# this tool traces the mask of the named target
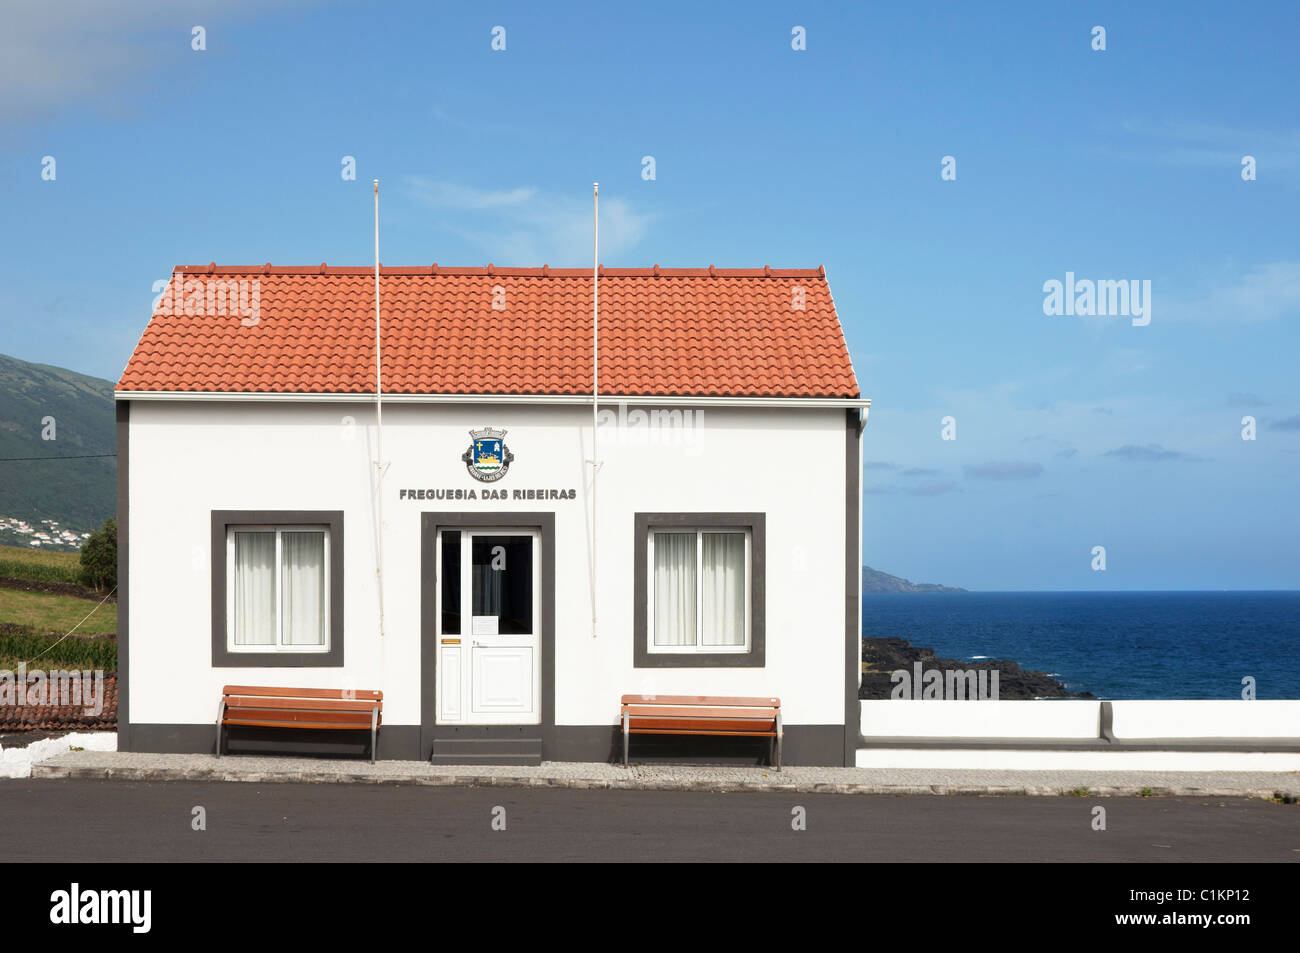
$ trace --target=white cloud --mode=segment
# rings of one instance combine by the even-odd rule
[[[1212,123],[1177,121],[1149,121],[1132,119],[1120,123],[1120,130],[1149,142],[1140,149],[1126,153],[1135,160],[1187,166],[1225,167],[1238,171],[1243,155],[1254,155],[1263,166],[1275,169],[1295,166],[1295,154],[1300,151],[1300,132],[1241,128]]]
[[[1245,325],[1270,321],[1300,313],[1300,261],[1284,261],[1253,266],[1247,271],[1232,277],[1197,298],[1184,300],[1173,300],[1163,307],[1169,320],[1209,324],[1226,324]]]
[[[212,49],[214,25],[229,23],[232,14],[262,12],[274,4],[269,0],[229,0],[218,6],[199,0],[133,0],[125,3],[100,0],[9,0],[4,6],[0,31],[0,117],[7,120],[41,118],[65,107],[87,103],[103,106],[114,103],[132,84],[151,71],[162,71],[184,57],[202,55],[190,49],[192,26],[201,25],[209,31],[208,42]],[[306,0],[277,0],[281,4]]]
[[[542,193],[538,188],[522,186],[502,189],[486,189],[432,180],[415,174],[403,180],[410,199],[433,211],[457,213],[440,224],[476,246],[494,263],[516,266],[549,264],[563,266],[583,266],[591,261],[593,220],[591,198],[586,192],[561,196]],[[602,263],[611,261],[635,247],[644,236],[654,216],[636,210],[627,200],[603,196],[600,203],[600,255]]]

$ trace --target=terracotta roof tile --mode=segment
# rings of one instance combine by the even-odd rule
[[[860,397],[860,393],[823,269],[667,269],[653,268],[602,268],[600,283],[600,390],[602,394],[636,396]],[[315,393],[374,393],[374,271],[365,267],[279,267],[268,265],[249,267],[187,266],[175,271],[116,388],[125,391]],[[589,268],[450,267],[381,267],[384,388],[388,394],[585,394],[591,391],[592,277]],[[793,308],[801,287],[805,309]]]

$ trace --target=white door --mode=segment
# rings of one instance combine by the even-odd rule
[[[449,529],[441,529],[438,548],[438,724],[540,724],[540,545],[536,530],[508,529]]]

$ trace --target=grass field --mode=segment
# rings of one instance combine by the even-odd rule
[[[0,623],[12,623],[30,628],[34,633],[61,636],[70,630],[99,604],[93,600],[47,593],[36,593],[0,588]],[[76,629],[77,634],[86,635],[116,634],[117,630],[117,603],[107,601]]]
[[[43,552],[37,549],[6,546],[0,546],[0,577],[6,577],[49,582],[80,583],[80,554],[73,552]]]
[[[0,622],[26,627],[26,632],[0,632],[0,669],[14,670],[20,661],[28,663],[29,668],[59,668],[100,669],[110,673],[117,671],[117,645],[114,639],[102,638],[117,632],[117,604],[109,601],[96,608],[98,601],[47,593],[36,593],[0,588]],[[58,640],[85,618],[84,622],[67,639]]]

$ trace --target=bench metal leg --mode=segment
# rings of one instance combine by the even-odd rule
[[[377,725],[378,709],[372,709],[372,715],[371,736],[372,740],[371,751],[371,758],[372,764],[375,763],[377,754]]]
[[[781,771],[782,761],[782,753],[783,733],[782,720],[779,711],[776,720],[776,767],[777,771]]]
[[[629,712],[624,708],[623,715],[623,764],[625,768],[628,766],[629,748]]]
[[[216,756],[220,758],[221,754],[222,741],[221,737],[222,733],[222,724],[224,720],[224,713],[226,706],[224,696],[219,705],[218,715],[216,721]]]

